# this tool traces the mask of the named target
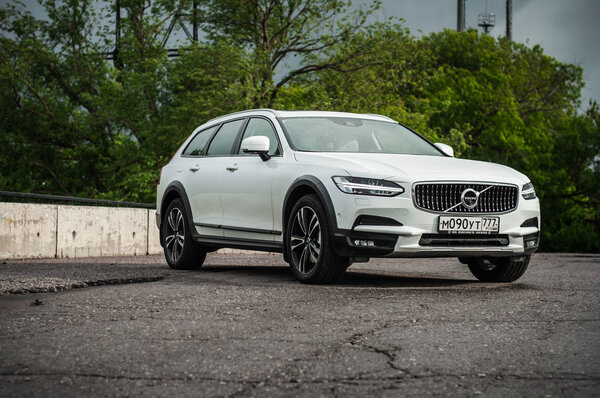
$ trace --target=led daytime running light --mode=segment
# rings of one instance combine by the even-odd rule
[[[378,196],[387,196],[389,197],[398,195],[404,192],[404,188],[393,182],[384,180],[366,178],[356,177],[351,177],[337,176],[332,178],[333,180],[341,191],[350,194]]]

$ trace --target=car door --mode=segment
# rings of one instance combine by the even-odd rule
[[[237,153],[231,157],[223,175],[222,197],[223,211],[223,232],[225,237],[274,241],[276,235],[280,235],[282,231],[274,231],[274,217],[271,197],[273,176],[276,174],[281,161],[281,147],[272,123],[267,118],[259,117],[253,117],[248,120],[243,134],[236,145]],[[271,143],[269,153],[271,159],[264,161],[257,155],[244,154],[240,148],[241,141],[245,138],[260,135],[268,137]]]
[[[194,223],[198,232],[203,235],[210,236],[223,236],[220,226],[223,218],[223,211],[221,199],[222,178],[231,155],[232,150],[240,129],[244,123],[244,118],[223,123],[214,130],[202,149],[191,148],[190,154],[201,153],[201,155],[189,156],[186,160],[187,164],[184,170],[187,179],[184,184],[190,204]],[[184,151],[184,158],[188,148],[194,144],[195,137]],[[207,138],[199,138],[200,144]]]

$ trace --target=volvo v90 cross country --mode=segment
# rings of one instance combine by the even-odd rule
[[[203,264],[206,254],[222,247],[281,252],[298,281],[309,283],[332,283],[339,279],[350,264],[374,257],[457,257],[479,280],[487,282],[510,282],[522,277],[539,242],[540,218],[539,203],[532,184],[526,176],[504,165],[455,158],[451,147],[439,143],[433,144],[410,129],[387,117],[378,115],[307,111],[280,111],[261,109],[241,112],[213,119],[195,129],[161,172],[157,189],[156,219],[167,262],[174,269],[195,269]]]

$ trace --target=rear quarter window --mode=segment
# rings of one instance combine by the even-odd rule
[[[200,131],[190,142],[186,148],[183,152],[182,156],[201,156],[208,141],[218,126],[215,126],[210,128]]]

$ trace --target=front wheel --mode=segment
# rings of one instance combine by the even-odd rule
[[[480,258],[460,258],[461,262],[466,263],[474,276],[482,282],[512,282],[520,278],[526,270],[529,264],[531,256],[521,256],[517,257]]]
[[[326,214],[320,201],[316,195],[306,195],[295,204],[288,219],[286,231],[286,243],[287,256],[294,275],[301,283],[328,284],[333,283],[340,279],[349,265],[349,258],[337,256],[332,248],[330,231],[327,221]]]
[[[164,252],[166,260],[169,266],[174,269],[184,270],[197,269],[201,267],[206,257],[206,252],[198,245],[193,241],[187,221],[185,209],[181,200],[177,199],[171,202],[167,208],[166,213],[161,226]]]

